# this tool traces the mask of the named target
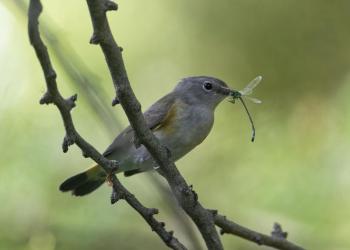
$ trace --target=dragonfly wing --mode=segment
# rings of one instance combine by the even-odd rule
[[[261,82],[262,78],[261,76],[258,76],[249,83],[247,85],[243,90],[239,91],[242,95],[250,95],[255,87]]]
[[[252,97],[245,96],[245,98],[246,98],[253,102],[253,103],[260,104],[262,103],[262,101],[256,98]]]

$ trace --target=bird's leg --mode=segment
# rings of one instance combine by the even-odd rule
[[[112,178],[112,174],[108,174],[106,178],[107,185],[111,187],[113,186]]]
[[[111,160],[111,163],[110,170],[106,177],[106,181],[108,185],[109,186],[113,186],[112,177],[116,174],[118,169],[119,169],[119,162],[115,160]]]

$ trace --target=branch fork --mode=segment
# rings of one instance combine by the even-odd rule
[[[146,147],[160,167],[160,172],[167,180],[176,198],[183,209],[191,218],[201,233],[208,249],[212,250],[222,250],[223,247],[215,226],[221,228],[221,233],[229,233],[253,242],[283,250],[302,250],[304,249],[286,240],[287,235],[278,224],[275,224],[272,236],[262,234],[241,226],[221,215],[215,210],[206,210],[198,200],[198,196],[193,189],[192,185],[188,185],[170,158],[170,154],[166,148],[162,146],[148,128],[142,114],[141,107],[130,86],[121,53],[121,49],[115,41],[110,30],[106,15],[106,11],[117,10],[118,6],[114,2],[107,0],[87,0],[94,31],[90,42],[101,46],[112,77],[117,96],[113,101],[113,105],[121,104],[140,143]],[[169,248],[179,250],[188,249],[173,235],[173,231],[166,231],[164,222],[157,221],[154,217],[159,211],[154,208],[148,208],[142,205],[138,199],[123,186],[114,174],[118,166],[117,162],[108,160],[96,150],[93,146],[83,139],[75,129],[70,110],[76,106],[77,94],[64,100],[57,87],[56,74],[51,64],[50,58],[45,45],[41,40],[38,25],[38,19],[42,9],[41,0],[30,0],[28,15],[28,29],[30,41],[33,46],[45,76],[47,91],[40,100],[40,104],[55,104],[60,111],[66,132],[62,145],[63,152],[67,152],[70,145],[75,144],[82,150],[84,157],[90,157],[101,166],[110,177],[112,184],[111,204],[123,199],[138,212]]]

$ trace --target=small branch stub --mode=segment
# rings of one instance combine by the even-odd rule
[[[198,200],[198,195],[195,191],[192,184],[188,187],[190,187],[190,189],[192,192],[194,196],[194,199],[197,204]]]
[[[46,92],[42,97],[39,102],[41,105],[45,104],[47,105],[53,102],[52,97],[49,93],[50,92]]]
[[[198,203],[198,194],[194,191],[193,186],[194,185],[190,185],[186,188],[182,190],[184,191],[182,191],[184,195],[189,196],[192,194],[193,196],[194,201],[193,206],[194,208]]]
[[[116,97],[115,97],[112,102],[112,106],[114,106],[120,104],[120,102],[118,98]]]
[[[101,41],[101,37],[97,34],[96,35],[95,31],[90,39],[90,44],[98,45]]]
[[[159,210],[155,208],[149,208],[148,211],[148,213],[150,217],[155,215],[159,213]]]
[[[111,199],[111,204],[114,204],[121,199],[122,199],[122,198],[117,191],[113,188],[112,190]]]
[[[116,3],[112,1],[106,1],[105,4],[105,11],[114,11],[118,10],[118,7],[117,3]]]
[[[73,109],[76,105],[75,103],[77,100],[77,94],[74,95],[66,99],[66,103],[68,107],[68,111],[69,110]]]
[[[285,232],[282,230],[282,226],[278,223],[274,223],[273,230],[271,233],[271,236],[284,239],[287,239],[288,233],[289,232]]]
[[[68,152],[69,146],[73,145],[75,142],[75,140],[70,136],[66,135],[64,138],[62,145],[62,149],[64,153]]]
[[[83,151],[82,152],[82,156],[85,158],[89,158],[90,157],[89,154]]]

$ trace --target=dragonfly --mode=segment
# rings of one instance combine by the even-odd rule
[[[253,103],[260,104],[262,103],[262,101],[256,98],[248,96],[253,93],[253,89],[257,87],[257,85],[261,82],[262,78],[262,76],[257,76],[257,77],[247,84],[246,87],[239,91],[233,90],[231,91],[230,96],[230,102],[235,103],[235,100],[238,99],[240,100],[246,111],[252,127],[252,136],[251,141],[254,142],[255,138],[255,133],[256,135],[254,123],[249,111],[243,99],[243,97],[253,102]]]

